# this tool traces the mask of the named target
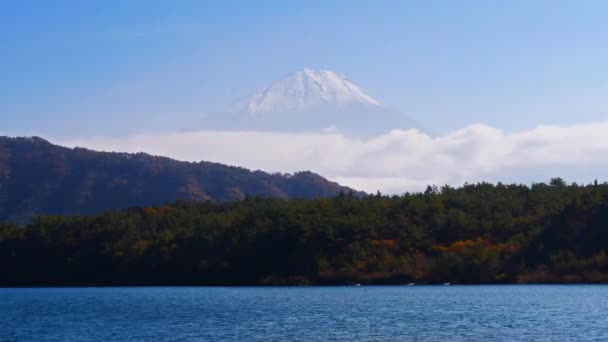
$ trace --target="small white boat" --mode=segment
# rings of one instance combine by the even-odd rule
[[[442,284],[445,286],[448,286],[452,284],[448,282],[447,282]]]
[[[361,286],[361,283],[357,283],[355,284],[353,285],[355,286]]]
[[[413,286],[416,284],[412,282],[410,283],[408,283],[407,286]]]

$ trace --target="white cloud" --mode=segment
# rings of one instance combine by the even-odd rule
[[[482,124],[473,125],[442,136],[434,137],[415,130],[400,131],[396,130],[368,139],[351,138],[335,132],[297,134],[293,133],[207,131],[180,133],[138,135],[121,138],[106,138],[102,137],[59,142],[67,146],[79,146],[108,151],[143,152],[191,161],[205,160],[269,171],[293,172],[299,170],[312,170],[340,183],[371,192],[378,189],[387,193],[423,190],[428,184],[451,185],[481,181],[524,182],[545,181],[554,176],[560,176],[569,180],[589,182],[595,178],[606,179],[608,174],[608,122],[565,127],[543,126],[529,130],[510,133]]]

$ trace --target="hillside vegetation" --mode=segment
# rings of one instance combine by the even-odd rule
[[[54,145],[40,138],[16,138],[0,137],[0,221],[10,221],[24,223],[39,214],[54,214],[63,215],[100,213],[107,210],[139,206],[156,206],[177,200],[210,201],[219,202],[244,199],[247,195],[286,198],[311,198],[336,196],[340,191],[351,191],[312,172],[301,172],[293,174],[272,174],[209,162],[189,163],[141,153],[135,154],[98,152],[81,148],[72,149]]]

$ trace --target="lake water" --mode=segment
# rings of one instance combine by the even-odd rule
[[[608,286],[578,285],[548,286],[444,286],[278,287],[224,288],[192,287],[112,288],[52,288],[0,289],[0,341],[305,341],[572,341],[591,340],[608,341]]]

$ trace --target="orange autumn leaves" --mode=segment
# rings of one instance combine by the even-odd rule
[[[491,257],[508,256],[515,254],[518,250],[518,246],[511,243],[493,243],[486,239],[478,238],[474,240],[460,240],[453,243],[448,246],[442,245],[435,245],[434,249],[443,254],[454,254],[463,257],[468,257],[473,259],[477,259],[482,262]]]

